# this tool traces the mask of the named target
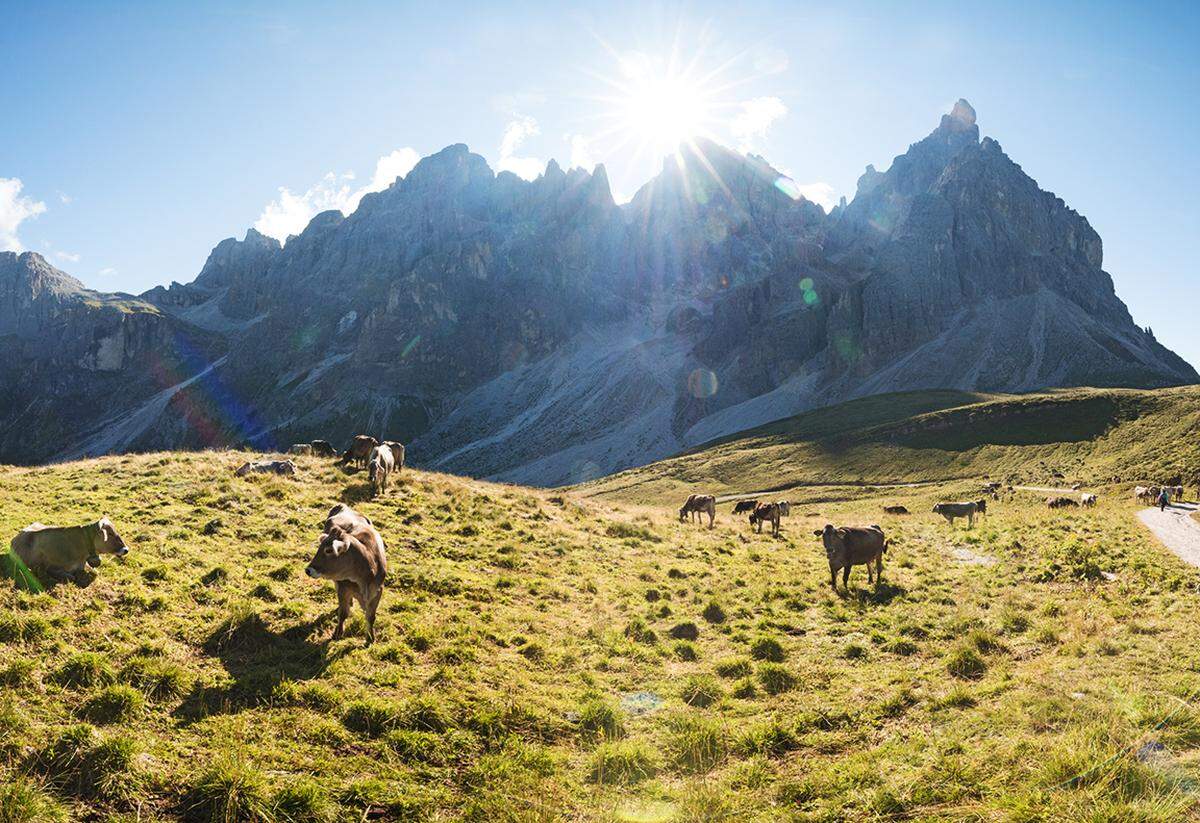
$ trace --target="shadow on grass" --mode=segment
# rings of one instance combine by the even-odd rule
[[[312,637],[324,624],[332,619],[332,614],[277,632],[268,627],[259,614],[255,612],[241,618],[234,617],[222,623],[206,640],[203,646],[204,651],[220,660],[234,682],[217,686],[197,684],[176,710],[175,715],[184,721],[194,722],[214,714],[229,714],[269,702],[283,680],[302,681],[319,677],[327,667],[347,652],[347,647],[330,654],[328,642],[314,642]]]
[[[89,568],[82,569],[71,578],[59,581],[46,574],[39,575],[29,568],[13,552],[2,552],[0,556],[0,579],[11,579],[16,589],[35,593],[52,592],[58,585],[72,584],[79,588],[87,588],[95,581],[97,574]]]
[[[871,588],[853,588],[848,596],[856,600],[862,605],[888,605],[896,598],[906,594],[907,590],[900,586],[895,585],[882,580]]]
[[[372,500],[374,496],[369,481],[365,480],[361,482],[351,483],[344,487],[338,500],[347,503],[351,505],[364,502],[368,502]]]

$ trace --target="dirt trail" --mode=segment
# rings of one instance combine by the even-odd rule
[[[1195,566],[1200,566],[1200,524],[1192,515],[1198,508],[1197,504],[1182,503],[1169,505],[1164,512],[1155,507],[1138,511],[1138,517],[1164,545],[1184,561]]]

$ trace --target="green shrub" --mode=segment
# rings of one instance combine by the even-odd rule
[[[590,762],[588,780],[593,783],[604,784],[630,785],[652,777],[658,772],[658,761],[653,751],[644,742],[622,741],[602,743],[594,752]]]
[[[0,685],[18,687],[29,685],[33,680],[35,669],[35,664],[32,658],[17,658],[8,663],[0,672]]]
[[[597,697],[584,703],[580,708],[578,724],[581,736],[589,740],[604,739],[612,740],[622,737],[625,732],[624,722],[620,709]]]
[[[274,819],[280,823],[331,823],[336,819],[338,810],[322,786],[312,780],[302,779],[286,786],[275,794],[273,802]]]
[[[721,677],[729,679],[737,679],[750,676],[753,672],[752,665],[749,660],[742,658],[727,658],[717,663],[715,667],[716,673]]]
[[[119,684],[105,687],[87,699],[81,707],[80,712],[83,717],[94,723],[105,725],[115,723],[126,723],[139,716],[144,711],[145,699],[141,692],[128,685]]]
[[[191,681],[191,677],[183,667],[178,664],[168,660],[144,657],[136,657],[129,660],[122,669],[118,679],[138,688],[151,700],[167,700],[179,697],[186,691]]]
[[[136,764],[137,747],[132,739],[122,736],[101,738],[94,728],[88,725],[77,725],[66,729],[34,757],[33,766],[59,791],[82,799],[127,800],[140,788],[142,776]]]
[[[703,773],[710,771],[724,761],[728,753],[727,737],[723,728],[717,721],[694,715],[683,715],[672,718],[668,723],[667,747],[672,763],[679,769],[686,772]]]
[[[751,646],[751,655],[755,660],[766,661],[777,663],[783,662],[785,655],[784,649],[777,639],[770,637],[759,637]]]
[[[93,652],[82,652],[74,655],[55,672],[52,678],[55,683],[63,686],[75,688],[89,688],[95,686],[112,684],[116,678],[112,666],[104,655]]]
[[[736,698],[745,700],[754,699],[757,695],[757,688],[754,681],[751,677],[744,677],[736,682],[731,690],[731,694]]]
[[[697,660],[698,656],[695,646],[691,643],[686,641],[678,641],[672,645],[672,650],[676,658],[682,661],[689,662],[693,662]]]
[[[691,622],[685,622],[676,625],[670,629],[669,635],[675,639],[693,641],[697,639],[699,635],[699,630],[695,623]]]
[[[268,790],[268,782],[265,775],[239,758],[224,757],[218,759],[193,779],[185,797],[188,818],[211,823],[275,823],[274,804]]]
[[[347,705],[343,715],[343,722],[348,729],[365,734],[371,737],[378,737],[388,731],[401,726],[401,716],[398,706],[394,703],[377,698],[366,698],[353,701]]]
[[[770,720],[753,725],[738,738],[735,749],[743,756],[764,755],[770,757],[777,757],[799,748],[800,744],[794,731],[780,722],[777,717]]]
[[[986,663],[973,646],[961,645],[950,652],[945,659],[945,664],[948,671],[952,676],[964,679],[977,679],[983,676],[986,670]]]
[[[764,663],[758,667],[757,675],[759,683],[768,694],[777,695],[792,689],[798,684],[795,676],[782,665],[777,663]]]
[[[718,680],[710,675],[695,674],[687,677],[682,685],[680,694],[684,702],[691,706],[703,708],[707,707],[721,699],[723,692]]]
[[[702,613],[702,617],[709,623],[717,624],[724,623],[727,618],[725,611],[717,601],[713,600],[707,605]]]
[[[14,776],[0,780],[0,823],[64,823],[68,820],[67,813],[41,786],[26,777]]]
[[[640,618],[633,618],[626,626],[623,633],[625,637],[635,642],[646,644],[653,644],[657,642],[657,637],[654,631]]]

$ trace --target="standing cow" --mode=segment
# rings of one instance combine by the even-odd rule
[[[97,568],[101,563],[101,555],[108,554],[121,558],[128,554],[129,549],[106,516],[95,522],[81,526],[55,527],[34,523],[21,530],[10,542],[11,551],[29,568],[42,570],[56,581],[77,580],[85,565]]]
[[[877,525],[866,527],[835,527],[831,524],[826,524],[823,530],[814,530],[814,535],[822,538],[831,574],[831,587],[837,593],[837,571],[843,570],[843,587],[848,590],[848,581],[853,565],[866,565],[870,582],[879,582],[882,574],[882,558],[888,544],[881,527]],[[876,565],[872,576],[872,563]]]
[[[691,516],[698,522],[702,522],[702,515],[707,514],[709,518],[709,529],[714,527],[716,508],[716,498],[711,495],[705,495],[691,494],[679,510],[679,522],[684,522]]]
[[[336,451],[328,441],[324,440],[315,440],[310,443],[313,456],[333,458],[338,456]]]
[[[316,553],[305,570],[307,575],[316,579],[326,579],[335,581],[338,599],[337,624],[331,639],[338,640],[343,636],[345,623],[354,600],[358,601],[365,615],[367,627],[366,645],[370,645],[375,639],[374,624],[384,585],[387,569],[386,551],[382,537],[370,523],[347,505],[330,512],[330,519],[337,518],[345,526],[327,522],[327,530],[321,536]]]
[[[758,499],[752,499],[750,500],[740,500],[735,502],[732,512],[733,514],[737,514],[754,511],[758,504]]]
[[[386,492],[388,479],[395,466],[395,462],[392,451],[387,445],[379,445],[374,448],[369,456],[368,473],[369,479],[374,496]]]
[[[341,464],[352,464],[359,468],[366,467],[372,451],[379,443],[374,437],[359,434],[354,437],[349,448],[342,454]]]
[[[938,502],[932,509],[933,513],[942,515],[952,527],[955,519],[965,517],[968,521],[968,528],[972,527],[978,508],[978,503],[974,501],[968,502]]]
[[[384,441],[383,445],[388,446],[393,455],[394,463],[394,470],[398,473],[403,469],[405,461],[405,446],[401,443],[397,441]]]
[[[749,517],[749,521],[752,527],[761,535],[763,523],[769,521],[772,525],[772,534],[777,535],[779,531],[781,514],[780,505],[774,502],[758,504]]]

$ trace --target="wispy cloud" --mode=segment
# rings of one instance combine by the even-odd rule
[[[78,263],[81,259],[81,255],[60,250],[54,252],[54,257],[61,262]]]
[[[569,136],[570,148],[570,168],[578,167],[591,171],[597,163],[591,152],[591,139],[581,134],[574,134]]]
[[[103,276],[108,276],[113,275],[117,273],[117,269],[114,267],[106,267],[101,269],[100,269],[98,273]]]
[[[38,216],[46,211],[45,203],[21,195],[23,184],[19,178],[0,178],[0,251],[11,251],[20,252],[24,250],[17,233],[21,223],[28,219]]]
[[[742,103],[740,111],[735,115],[730,124],[730,131],[738,142],[740,151],[750,151],[765,137],[770,126],[787,114],[786,105],[777,97],[759,97]]]
[[[539,158],[527,156],[519,156],[515,153],[528,138],[540,134],[540,127],[533,117],[524,116],[511,121],[506,128],[500,146],[500,155],[497,167],[499,171],[509,171],[527,180],[535,179],[542,171],[545,165]]]
[[[253,227],[260,232],[284,242],[288,236],[301,233],[314,216],[320,212],[336,209],[348,215],[356,210],[363,196],[371,192],[380,191],[388,187],[399,177],[405,176],[419,160],[419,153],[411,147],[403,147],[379,158],[370,182],[362,186],[354,185],[356,178],[353,172],[339,174],[330,172],[302,193],[296,193],[287,187],[281,187],[277,198],[266,205]]]
[[[57,194],[60,201],[63,205],[68,205],[73,202],[73,197],[65,192],[59,191]]]

